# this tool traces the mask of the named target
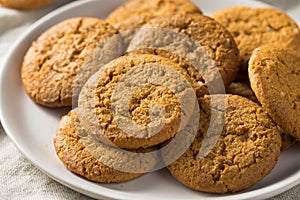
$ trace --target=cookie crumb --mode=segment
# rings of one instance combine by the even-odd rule
[[[227,37],[225,45],[227,48],[231,47],[231,40],[232,39],[228,38]]]
[[[260,157],[259,156],[259,152],[257,151],[255,151],[254,156],[256,158]]]

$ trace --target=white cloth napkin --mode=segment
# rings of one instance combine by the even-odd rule
[[[56,182],[48,177],[26,160],[16,148],[6,134],[0,123],[0,200],[72,200],[76,199],[89,200],[90,198],[74,191]],[[44,15],[48,12],[71,0],[58,0],[55,4],[39,10],[28,12],[24,12],[6,9],[0,7],[0,66],[7,50],[16,39],[25,29],[40,17]],[[299,22],[300,22],[300,0],[263,0],[286,11],[291,16]],[[272,200],[295,200],[300,198],[300,184],[292,189],[276,197],[272,198]]]

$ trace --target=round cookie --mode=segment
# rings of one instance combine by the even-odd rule
[[[233,82],[229,87],[227,91],[228,94],[238,95],[246,98],[251,100],[260,105],[261,105],[257,98],[256,97],[252,89],[251,88],[250,83],[246,82]],[[280,127],[277,128],[280,130],[282,141],[282,146],[281,150],[284,151],[288,149],[296,143],[296,139],[283,131]]]
[[[82,121],[93,136],[99,140],[108,144],[111,143],[121,148],[130,149],[145,148],[159,144],[173,137],[179,131],[184,128],[193,111],[196,100],[196,96],[192,87],[189,82],[189,78],[186,72],[175,63],[168,59],[159,56],[143,54],[139,55],[134,54],[121,57],[113,61],[99,70],[99,72],[90,78],[80,93],[78,105],[83,117]]]
[[[22,66],[22,79],[25,90],[30,97],[37,103],[49,107],[55,107],[72,106],[72,98],[73,82],[77,74],[77,72],[86,58],[90,55],[94,48],[99,46],[112,36],[118,32],[110,25],[108,23],[96,18],[72,18],[59,23],[46,31],[35,41],[31,45],[24,58]]]
[[[185,15],[197,13],[201,14],[200,9],[189,0],[131,0],[126,3],[115,10],[108,16],[107,21],[113,25],[122,32],[132,30],[139,28],[150,20],[157,17],[177,14],[181,14]]]
[[[53,0],[18,0],[0,0],[0,4],[4,7],[15,9],[26,10],[30,10],[40,8],[49,4],[55,1]]]
[[[277,162],[280,154],[281,141],[280,134],[276,126],[265,111],[255,103],[245,98],[234,95],[214,95],[212,96],[206,96],[200,99],[201,116],[198,134],[189,149],[176,161],[167,167],[173,177],[183,184],[193,189],[206,192],[215,193],[222,193],[239,191],[249,187],[256,183],[269,174]],[[208,132],[208,128],[215,128],[209,127],[210,115],[213,112],[219,112],[219,108],[215,107],[211,108],[210,101],[210,97],[220,99],[219,105],[225,98],[227,102],[225,118],[225,122],[222,133]],[[212,149],[205,156],[199,153],[202,146],[207,146],[204,142],[206,138],[214,137],[215,133],[218,136]],[[213,121],[212,126],[218,126],[218,121]]]
[[[210,82],[210,87],[215,91],[209,91],[212,93],[219,93],[224,92],[224,87],[228,87],[231,82],[235,79],[239,66],[239,52],[234,40],[231,35],[226,29],[213,19],[202,15],[197,14],[187,16],[179,15],[162,17],[154,19],[149,22],[140,29],[132,40],[128,48],[128,51],[133,51],[156,54],[169,58],[176,62],[190,63],[193,68],[201,67],[196,70],[190,72],[191,76],[196,79],[196,81],[207,86]],[[217,84],[217,79],[221,79],[222,87]]]
[[[115,182],[122,182],[131,180],[140,176],[144,173],[151,171],[158,162],[158,157],[156,156],[143,155],[143,154],[132,159],[129,155],[123,152],[122,150],[113,148],[97,142],[88,137],[81,125],[75,109],[61,119],[54,140],[54,144],[57,155],[67,168],[71,171],[92,181],[108,183]],[[123,165],[121,169],[125,170],[118,170],[118,165]],[[127,171],[134,171],[138,173],[127,172]],[[110,166],[105,165],[104,162],[109,164]],[[141,150],[141,152],[145,152],[147,150]]]
[[[300,31],[298,25],[288,15],[281,11],[277,10],[273,8],[254,8],[240,6],[234,7],[226,8],[215,13],[211,16],[214,18],[231,32],[237,44],[240,51],[241,61],[241,67],[240,71],[241,75],[245,74],[244,77],[247,74],[248,62],[250,58],[251,54],[254,49],[263,45],[270,44],[277,44],[283,47],[287,47],[295,49],[296,51],[300,51]]]
[[[299,123],[300,119],[300,65],[299,67],[300,59],[300,55],[294,50],[271,45],[267,45],[262,47],[255,49],[249,62],[249,76],[252,88],[256,96],[262,105],[277,124],[287,133],[294,137],[300,142],[300,127]]]

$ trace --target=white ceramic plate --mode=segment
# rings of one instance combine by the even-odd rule
[[[53,139],[58,122],[63,114],[65,114],[69,111],[65,109],[50,109],[36,105],[28,98],[23,89],[20,77],[20,70],[23,56],[31,43],[34,40],[47,28],[67,18],[78,16],[89,16],[105,18],[108,14],[125,0],[99,0],[77,1],[63,7],[49,14],[34,24],[15,44],[11,49],[8,54],[1,69],[0,102],[0,115],[3,126],[9,136],[20,150],[32,163],[43,171],[48,175],[59,182],[75,190],[92,197],[106,199],[143,199],[145,200],[162,199],[252,199],[257,198],[261,199],[270,197],[280,193],[300,183],[300,146],[297,145],[282,154],[279,163],[270,175],[254,186],[242,192],[233,194],[219,195],[203,193],[191,190],[176,182],[165,169],[144,176],[133,181],[121,184],[101,184],[90,182],[68,171],[56,156],[53,145]],[[268,6],[259,2],[247,0],[221,0],[217,1],[209,0],[195,0],[195,3],[200,7],[208,14],[225,7],[236,5],[247,5],[255,7],[263,7]]]

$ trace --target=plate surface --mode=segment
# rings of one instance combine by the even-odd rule
[[[53,144],[53,140],[58,122],[62,116],[69,111],[66,109],[50,109],[36,105],[28,98],[23,89],[20,76],[21,65],[23,56],[33,40],[34,40],[45,30],[49,27],[67,18],[79,16],[87,16],[105,18],[109,12],[125,1],[123,0],[87,0],[83,1],[76,1],[59,9],[54,11],[38,21],[18,40],[8,53],[0,69],[0,115],[3,126],[9,136],[24,155],[36,166],[48,175],[57,181],[77,191],[92,197],[104,199],[142,199],[146,200],[161,199],[251,199],[261,199],[270,197],[280,193],[300,183],[300,146],[296,145],[291,149],[283,153],[278,164],[272,173],[254,186],[244,191],[234,194],[218,195],[199,192],[188,189],[175,181],[166,170],[162,170],[148,174],[130,182],[119,184],[101,184],[90,182],[68,171],[56,156]],[[217,2],[210,0],[193,0],[208,15],[222,8],[237,5],[248,5],[254,7],[266,7],[267,5],[259,2],[247,0],[222,0]]]

